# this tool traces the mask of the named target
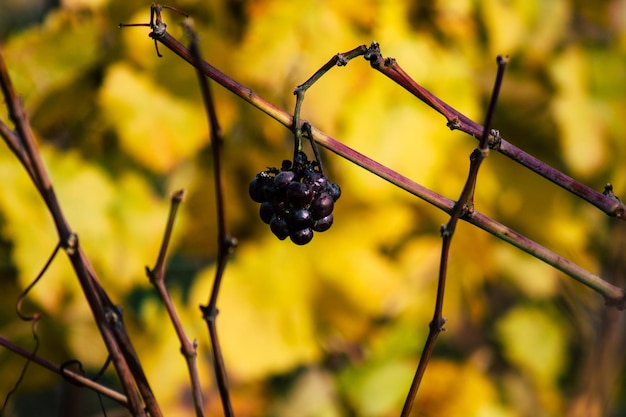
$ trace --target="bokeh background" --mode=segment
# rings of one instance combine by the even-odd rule
[[[124,308],[127,325],[166,416],[193,415],[186,367],[167,317],[143,271],[155,262],[172,191],[186,189],[166,277],[189,337],[199,341],[199,364],[208,415],[222,415],[210,365],[208,336],[198,306],[207,303],[214,274],[216,223],[209,135],[194,70],[162,46],[159,59],[146,28],[117,28],[118,24],[148,22],[150,2],[131,0],[0,0],[0,49],[28,111],[64,211],[112,298]],[[277,166],[292,153],[292,136],[287,129],[219,86],[213,89],[225,138],[224,161],[228,231],[240,241],[225,272],[218,325],[237,416],[398,416],[425,340],[434,304],[440,248],[439,228],[447,215],[328,151],[322,153],[329,177],[343,187],[332,228],[302,248],[273,237],[246,193],[249,181],[268,166]],[[559,0],[322,1],[176,0],[170,3],[193,16],[206,61],[284,109],[294,108],[293,90],[333,55],[375,41],[422,85],[476,121],[482,121],[495,74],[495,55],[508,53],[511,57],[494,123],[507,140],[599,191],[611,181],[618,196],[626,193],[626,0],[571,1]],[[416,401],[415,416],[539,417],[544,416],[622,416],[626,414],[625,313],[604,307],[602,297],[539,261],[469,225],[461,223],[453,240],[444,315],[448,319]],[[336,139],[451,199],[458,196],[468,170],[468,156],[477,143],[466,135],[446,129],[445,119],[358,59],[327,74],[308,91],[301,116]],[[480,169],[476,208],[616,284],[624,287],[626,226],[494,152]],[[7,147],[0,150],[0,333],[29,349],[33,344],[29,326],[14,315],[17,296],[37,274],[57,242],[54,227],[31,183]],[[93,376],[108,356],[66,257],[60,255],[28,297],[25,310],[42,312],[40,355],[58,363],[77,358]],[[95,394],[72,386],[37,366],[31,366],[7,410],[6,416],[102,415]],[[18,377],[25,360],[2,348],[0,352],[0,397],[4,398]],[[170,34],[183,40],[180,16],[164,11]],[[109,416],[125,415],[114,403],[104,401]],[[118,387],[112,370],[104,380]]]

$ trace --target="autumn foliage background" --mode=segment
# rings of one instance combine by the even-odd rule
[[[119,22],[148,22],[150,3],[140,1],[62,0],[56,6],[39,1],[0,0],[0,45],[18,93],[23,97],[63,210],[114,301],[124,307],[125,320],[161,406],[168,416],[191,414],[188,377],[177,339],[143,269],[156,259],[172,191],[187,190],[166,277],[190,338],[198,339],[208,415],[221,415],[208,354],[208,336],[197,305],[207,303],[214,272],[216,222],[208,131],[194,69],[163,47],[158,59],[146,28],[117,29]],[[332,228],[302,248],[276,239],[258,217],[258,206],[247,197],[248,181],[268,166],[277,166],[292,153],[292,135],[284,127],[220,87],[214,89],[225,140],[224,159],[228,230],[240,243],[225,272],[217,322],[237,416],[398,416],[432,318],[440,245],[439,228],[447,215],[328,151],[323,156],[330,178],[343,187]],[[294,90],[334,54],[377,40],[384,55],[394,57],[415,80],[471,118],[481,123],[494,78],[496,53],[511,56],[493,126],[509,141],[599,191],[610,181],[618,196],[626,193],[626,1],[488,0],[359,2],[178,0],[170,3],[192,15],[206,61],[284,109],[293,111]],[[453,241],[444,314],[448,320],[416,401],[415,416],[544,417],[548,416],[617,416],[626,414],[625,313],[605,307],[600,296],[539,261],[465,223],[460,224]],[[344,143],[445,196],[457,198],[467,175],[468,156],[477,143],[465,134],[447,129],[443,118],[358,59],[325,75],[306,95],[302,117]],[[618,285],[624,286],[626,226],[493,151],[480,170],[475,208]],[[28,348],[33,344],[29,325],[17,320],[14,307],[19,293],[37,274],[57,242],[53,224],[32,184],[6,147],[0,150],[0,333]],[[42,312],[40,355],[58,363],[77,358],[93,376],[108,356],[66,257],[60,255],[28,297],[27,310]],[[54,415],[71,403],[77,415],[99,414],[96,396],[31,365],[7,416]],[[0,350],[0,395],[3,399],[15,382],[25,361],[7,350]],[[164,12],[170,33],[182,40],[181,17]],[[115,375],[110,370],[105,378],[115,386]]]

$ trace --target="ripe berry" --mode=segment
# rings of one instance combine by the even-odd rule
[[[266,172],[262,172],[255,177],[251,182],[249,186],[249,194],[253,201],[260,203],[266,200],[266,194],[265,189],[271,180],[270,176],[264,175]]]
[[[259,212],[261,220],[267,224],[269,224],[273,217],[275,213],[275,208],[273,203],[268,201],[265,201],[261,203]]]
[[[294,232],[289,235],[292,241],[296,244],[300,245],[304,245],[308,243],[312,240],[313,236],[313,232],[311,228],[306,228]]]
[[[287,220],[289,226],[291,230],[297,230],[309,227],[311,226],[313,222],[310,210],[302,209],[298,209],[290,212],[289,216]]]
[[[327,230],[332,226],[333,222],[333,216],[334,215],[330,214],[325,217],[321,219],[317,220],[315,220],[312,229],[317,232],[323,232]]]
[[[282,171],[277,174],[274,178],[274,184],[276,188],[281,189],[286,187],[294,180],[296,176],[295,172],[288,170],[284,171]]]
[[[314,197],[313,191],[310,186],[304,183],[297,182],[293,182],[288,186],[286,195],[288,201],[292,206],[297,207],[303,207],[311,203]]]
[[[290,235],[289,227],[285,219],[281,217],[274,216],[270,223],[270,229],[278,239],[283,240]]]
[[[323,191],[326,187],[328,182],[326,177],[321,172],[313,170],[307,170],[304,174],[303,181],[311,186],[314,192],[319,192]]]
[[[335,202],[338,200],[341,195],[341,190],[338,184],[329,181],[327,185],[327,186],[326,190]]]
[[[320,219],[332,213],[334,204],[333,198],[327,192],[323,192],[316,197],[311,203],[310,208],[312,215],[314,219]]]

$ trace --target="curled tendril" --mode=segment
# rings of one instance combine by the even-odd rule
[[[46,262],[42,269],[37,276],[23,291],[18,298],[16,304],[16,313],[21,320],[28,322],[32,322],[31,329],[35,345],[20,374],[12,389],[7,394],[0,410],[0,415],[3,415],[10,398],[16,391],[24,378],[32,359],[37,353],[40,344],[36,329],[38,323],[41,318],[41,314],[37,312],[30,315],[27,315],[22,312],[22,306],[30,290],[38,283],[45,273],[54,259],[61,247],[61,242],[59,242]]]
[[[24,290],[20,295],[16,303],[16,312],[19,317],[24,321],[38,321],[41,317],[40,313],[35,313],[30,316],[26,315],[21,311],[23,302],[30,291],[40,280],[51,264],[61,247],[61,242],[59,242],[46,262],[44,266],[37,276]]]

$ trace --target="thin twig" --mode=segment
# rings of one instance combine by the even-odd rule
[[[80,374],[53,363],[39,356],[33,354],[29,351],[0,335],[0,345],[13,352],[54,373],[64,377],[73,383],[90,389],[105,396],[129,409],[128,399],[124,395],[112,389],[98,383]]]
[[[22,321],[31,322],[31,330],[35,345],[26,362],[23,367],[19,376],[13,387],[6,396],[4,401],[0,410],[0,416],[2,416],[11,396],[16,392],[27,371],[28,367],[31,362],[30,358],[35,356],[39,348],[39,338],[36,330],[38,322],[41,318],[41,314],[38,312],[28,315],[24,314],[22,310],[23,303],[31,290],[41,279],[55,258],[61,246],[60,243],[55,246],[55,248],[43,267],[33,281],[22,291],[17,300],[15,309],[17,315]]]
[[[503,139],[497,131],[488,131],[495,134],[490,136],[489,143],[490,147],[588,202],[611,216],[626,220],[626,207],[621,201],[608,197],[597,191],[577,181],[542,161],[525,152]],[[484,130],[481,125],[473,121],[434,95],[412,79],[393,58],[385,58],[381,55],[379,45],[373,41],[365,58],[370,61],[371,66],[391,79],[445,117],[449,128],[460,130],[476,138],[480,138]]]
[[[472,153],[470,157],[470,168],[466,182],[459,198],[455,204],[448,223],[441,228],[442,242],[442,247],[439,270],[436,301],[432,320],[429,326],[429,331],[421,357],[400,417],[408,417],[410,413],[423,376],[429,361],[439,334],[443,331],[446,320],[443,316],[443,307],[449,255],[449,251],[457,222],[461,217],[470,216],[473,210],[473,196],[476,185],[478,172],[483,160],[487,157],[489,150],[488,141],[491,123],[497,102],[507,59],[498,55],[498,71],[486,117],[485,126],[479,145]]]
[[[21,371],[18,377],[10,391],[6,395],[2,405],[0,408],[0,416],[2,416],[7,406],[12,395],[17,391],[23,380],[27,372],[29,366],[31,362],[34,362],[33,358],[36,357],[37,352],[40,346],[40,340],[36,330],[40,317],[38,313],[30,317],[26,318],[27,321],[32,321],[31,326],[31,331],[35,344],[31,352],[25,351],[27,354],[23,356],[27,359],[23,366]]]
[[[207,324],[211,341],[216,379],[225,416],[230,417],[234,415],[230,399],[227,376],[217,330],[216,321],[218,313],[217,300],[228,257],[237,244],[236,240],[227,234],[224,204],[221,159],[223,140],[209,83],[205,75],[200,69],[202,62],[197,36],[188,23],[184,25],[190,41],[190,52],[196,68],[201,91],[208,119],[211,138],[216,199],[217,221],[218,228],[217,239],[218,246],[217,253],[217,266],[213,285],[208,304],[200,307],[203,317]]]
[[[183,198],[184,192],[180,190],[172,194],[170,210],[165,230],[157,260],[153,269],[145,268],[150,281],[154,286],[165,307],[181,345],[181,352],[186,361],[191,383],[196,415],[198,417],[204,416],[204,407],[201,384],[197,367],[197,343],[190,341],[186,335],[172,299],[165,283],[165,266],[167,257],[167,253],[172,234],[177,212]]]
[[[350,60],[363,55],[368,51],[364,44],[354,49],[345,53],[338,53],[335,55],[306,81],[294,89],[294,93],[296,96],[296,102],[294,111],[292,124],[293,128],[295,141],[294,162],[298,152],[301,151],[302,143],[302,126],[300,120],[301,107],[303,102],[306,91],[329,70],[336,66],[346,66]]]

